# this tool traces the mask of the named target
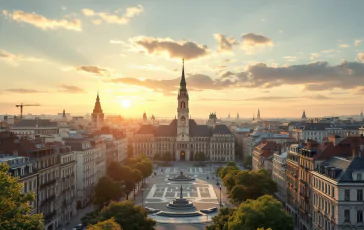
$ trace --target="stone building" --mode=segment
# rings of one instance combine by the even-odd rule
[[[273,159],[273,165],[272,176],[273,180],[277,183],[278,187],[278,191],[276,194],[279,200],[283,202],[284,203],[286,203],[286,160],[288,153],[288,148],[283,148],[279,151],[274,152]]]
[[[275,142],[267,141],[265,141],[255,147],[253,151],[252,158],[252,166],[253,170],[257,170],[267,168],[263,166],[265,165],[264,164],[267,159],[269,159],[273,158],[273,154],[278,148],[279,147],[277,143]],[[269,172],[272,173],[272,171]]]
[[[187,90],[184,70],[184,66],[183,66],[179,92],[178,91],[177,104],[177,117],[168,125],[160,125],[156,126],[145,124],[141,126],[134,136],[133,147],[134,155],[145,154],[152,158],[157,154],[168,152],[171,153],[174,160],[181,161],[185,160],[189,161],[194,159],[194,155],[198,152],[204,152],[208,159],[212,161],[235,161],[235,142],[234,137],[226,125],[218,125],[218,124],[210,126],[206,125],[198,125],[195,120],[189,118],[189,95]]]
[[[77,165],[77,177],[76,181],[77,191],[76,198],[77,204],[77,208],[83,208],[92,201],[93,189],[97,182],[99,178],[105,175],[106,171],[106,167],[105,150],[106,146],[102,139],[95,139],[80,137],[78,138],[64,138],[65,144],[71,147],[76,159]]]
[[[38,177],[38,173],[34,170],[31,162],[29,158],[30,157],[16,156],[10,156],[0,155],[0,162],[3,163],[8,164],[10,168],[9,172],[12,176],[16,177],[20,177],[18,182],[23,184],[22,193],[25,194],[31,192],[35,192],[33,193],[37,194],[38,183],[37,181]],[[36,214],[38,211],[38,203],[36,198],[34,201],[30,202],[32,209],[30,213],[31,214]]]
[[[313,202],[313,229],[322,230],[327,229],[334,230],[357,229],[363,229],[364,227],[363,219],[364,205],[363,201],[364,179],[364,159],[362,155],[362,151],[363,147],[359,147],[361,148],[357,153],[355,148],[353,154],[353,158],[332,157],[332,158],[319,164],[316,170],[312,172]]]

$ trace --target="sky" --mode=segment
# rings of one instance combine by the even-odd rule
[[[240,117],[251,118],[260,109],[262,118],[300,117],[304,109],[308,117],[330,116],[359,114],[364,107],[364,44],[363,15],[364,1],[359,0],[349,1],[327,0],[313,1],[206,1],[178,1],[156,0],[137,1],[121,0],[35,0],[31,1],[17,0],[0,0],[0,114],[20,114],[15,104],[24,103],[41,105],[24,108],[25,114],[56,114],[65,109],[68,114],[91,114],[98,91],[105,114],[119,114],[125,117],[140,117],[144,111],[159,118],[175,117],[177,109],[177,96],[182,66],[182,58],[185,58],[185,69],[191,117],[207,118],[210,112],[216,112],[218,117],[225,118],[230,113],[233,118],[238,112]]]

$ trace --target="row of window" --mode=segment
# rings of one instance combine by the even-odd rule
[[[313,180],[313,186],[326,194],[332,197],[334,197],[335,193],[335,187],[329,184],[325,181],[314,177]]]
[[[357,189],[356,192],[356,201],[363,201],[363,190],[361,189]],[[351,194],[350,189],[345,189],[345,193],[344,200],[347,201],[352,201],[352,197],[349,195]]]

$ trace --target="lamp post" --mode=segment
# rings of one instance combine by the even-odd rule
[[[220,184],[220,207],[222,205],[221,198],[221,192],[222,188]]]

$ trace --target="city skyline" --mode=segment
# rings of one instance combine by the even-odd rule
[[[186,81],[191,101],[190,107],[192,117],[207,118],[210,112],[216,112],[218,117],[225,118],[229,112],[233,119],[238,112],[241,118],[251,118],[260,108],[263,118],[301,117],[304,109],[308,117],[359,114],[364,106],[362,102],[364,89],[364,33],[356,22],[364,19],[360,11],[364,6],[361,2],[347,4],[337,1],[329,10],[325,10],[329,1],[293,3],[284,0],[279,4],[258,2],[240,3],[232,0],[228,3],[195,3],[191,1],[177,2],[119,1],[111,0],[98,4],[94,1],[65,1],[48,4],[43,0],[31,4],[16,0],[1,2],[0,31],[8,31],[0,34],[0,70],[3,74],[3,83],[0,89],[0,114],[19,114],[19,109],[14,106],[20,103],[40,103],[39,107],[26,108],[23,114],[58,113],[64,109],[71,114],[91,113],[98,90],[105,114],[120,114],[126,117],[140,117],[144,111],[150,116],[165,117],[174,117],[176,113],[176,100],[183,59],[185,58]]]

